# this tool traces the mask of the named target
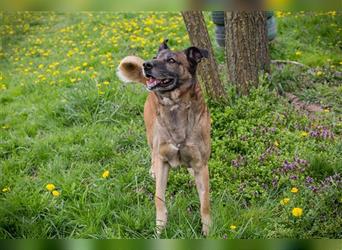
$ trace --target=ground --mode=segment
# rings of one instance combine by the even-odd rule
[[[148,174],[150,160],[142,116],[146,91],[141,85],[121,83],[115,74],[117,65],[124,56],[134,54],[148,59],[154,56],[161,40],[167,36],[173,49],[183,49],[190,45],[180,13],[140,13],[82,12],[77,13],[31,12],[9,13],[3,12],[1,29],[2,45],[0,53],[0,192],[0,238],[154,238],[154,183]],[[248,97],[238,96],[234,88],[224,79],[230,101],[226,105],[209,102],[212,118],[212,155],[209,163],[213,225],[209,238],[341,238],[342,227],[341,160],[342,147],[341,132],[342,127],[341,42],[342,14],[333,11],[321,13],[299,13],[277,12],[278,36],[270,45],[271,59],[297,61],[305,66],[289,64],[273,66],[271,76],[262,76],[259,88],[253,89]],[[199,203],[193,181],[184,168],[170,172],[167,194],[167,205],[169,212],[169,223],[161,238],[202,238],[200,231]],[[284,95],[291,92],[302,101],[318,104],[324,112],[309,114],[304,110],[297,110]],[[214,43],[216,56],[223,70],[224,54]],[[206,12],[209,32],[214,36],[214,26]]]

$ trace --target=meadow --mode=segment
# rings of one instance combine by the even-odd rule
[[[117,12],[85,12],[69,13],[47,12],[1,12],[0,89],[0,238],[97,238],[155,238],[154,182],[149,175],[150,159],[142,116],[147,91],[141,85],[121,83],[115,74],[119,61],[127,55],[137,55],[145,59],[152,58],[156,53],[160,42],[167,37],[172,48],[178,50],[188,47],[190,43],[180,13],[154,12],[121,13]],[[342,61],[342,14],[338,12],[277,12],[278,36],[270,45],[271,59],[297,61],[305,66],[286,64],[272,67],[272,75],[262,76],[260,86],[251,90],[250,96],[240,96],[222,74],[229,101],[223,104],[208,101],[212,118],[212,152],[209,164],[213,225],[209,238],[217,239],[300,238],[342,238],[342,195],[341,191],[342,151],[342,90],[341,81]],[[202,238],[198,198],[193,180],[184,168],[170,172],[167,193],[167,205],[169,212],[169,222],[161,238]],[[319,105],[324,111],[312,114],[295,108],[283,94],[292,92],[302,101]],[[212,39],[220,69],[224,68],[224,53]],[[209,13],[205,13],[210,34],[214,39],[214,27]]]

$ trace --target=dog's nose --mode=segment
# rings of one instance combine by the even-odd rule
[[[153,64],[150,62],[146,62],[142,64],[144,65],[143,66],[145,70],[148,70],[153,68]]]

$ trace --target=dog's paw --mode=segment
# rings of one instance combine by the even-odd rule
[[[206,238],[209,234],[210,228],[212,223],[210,217],[208,217],[203,220],[202,221],[202,233]]]
[[[209,234],[209,226],[207,225],[203,225],[202,228],[202,233],[206,238]]]
[[[166,225],[167,222],[162,220],[157,220],[156,223],[156,232],[157,236],[160,236],[163,230],[165,229]]]

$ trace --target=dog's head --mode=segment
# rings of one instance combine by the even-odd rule
[[[143,70],[144,74],[147,79],[146,86],[148,90],[158,92],[166,92],[171,91],[181,86],[190,80],[195,77],[196,73],[197,66],[203,58],[208,58],[208,51],[206,50],[195,47],[190,47],[182,51],[174,51],[170,50],[167,44],[168,40],[166,39],[160,46],[156,57],[149,61],[145,61],[143,64]]]

